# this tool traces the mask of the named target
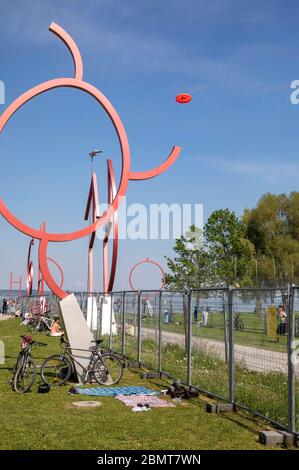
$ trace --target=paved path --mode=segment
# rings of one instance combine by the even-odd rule
[[[7,319],[15,318],[9,315],[4,315],[0,314],[0,321],[5,320],[9,320]]]
[[[235,362],[245,367],[249,370],[260,372],[273,372],[277,371],[287,374],[288,370],[287,357],[287,353],[280,352],[249,346],[235,344],[234,351],[234,356]],[[193,336],[193,346],[206,353],[215,355],[225,361],[225,351],[224,342]],[[185,343],[184,336],[185,335],[167,331],[163,331],[162,336],[162,344],[173,343],[184,346]],[[145,337],[155,338],[156,334],[155,330],[142,327],[142,336]],[[299,377],[299,364],[295,368],[296,375]]]

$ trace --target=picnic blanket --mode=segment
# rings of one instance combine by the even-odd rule
[[[150,408],[155,407],[175,407],[175,405],[159,398],[156,396],[138,395],[140,396],[132,395],[119,395],[115,398],[121,401],[126,405],[129,406],[134,407],[140,404],[141,405],[149,405]]]
[[[98,386],[100,387],[91,387],[87,388],[75,387],[75,393],[86,395],[95,396],[105,396],[110,397],[121,395],[142,395],[151,396],[159,394],[159,392],[147,388],[142,386],[133,386],[111,387],[104,387]]]

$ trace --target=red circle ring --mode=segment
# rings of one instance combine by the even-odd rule
[[[165,281],[166,283],[165,277],[165,273],[161,265],[157,262],[148,258],[147,258],[145,259],[144,259],[135,264],[131,269],[129,277],[129,282],[130,286],[133,291],[137,291],[139,289],[135,289],[133,285],[132,280],[133,273],[138,266],[142,264],[148,263],[157,266],[160,271],[162,275],[162,283],[160,289],[162,291],[165,286]]]

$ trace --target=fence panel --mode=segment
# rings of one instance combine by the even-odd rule
[[[294,288],[293,309],[294,313],[293,317],[294,325],[294,337],[293,339],[291,359],[294,368],[295,382],[294,389],[295,395],[294,399],[295,405],[295,431],[299,434],[299,287]]]
[[[234,350],[235,374],[234,390],[235,394],[235,402],[255,411],[279,424],[288,426],[288,365],[286,324],[287,300],[287,292],[274,289],[243,289],[233,291]],[[283,310],[279,310],[279,306],[283,306]],[[281,316],[278,312],[285,312]]]
[[[122,335],[124,330],[123,327],[123,304],[124,292],[116,292],[111,295],[111,302],[112,308],[111,312],[112,314],[112,318],[110,318],[112,329],[114,325],[114,327],[110,340],[110,349],[122,355]]]
[[[229,392],[228,357],[228,291],[219,289],[202,289],[200,290],[192,291],[191,304],[192,338],[192,362],[191,381],[192,385],[196,386],[224,399],[228,399]]]
[[[137,361],[138,357],[138,293],[136,292],[129,291],[125,293],[124,306],[124,340],[123,344],[124,354],[126,356],[133,361]]]
[[[160,291],[142,291],[140,294],[140,313],[141,321],[140,319],[141,333],[141,346],[140,361],[149,367],[157,370],[159,366],[159,301]]]
[[[161,330],[158,333],[158,360],[160,367],[159,369],[169,375],[184,382],[186,381],[187,359],[185,333],[187,326],[186,320],[188,313],[188,296],[183,292],[174,292],[162,291],[160,301],[159,299],[160,319]]]

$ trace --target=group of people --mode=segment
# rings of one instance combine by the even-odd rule
[[[17,303],[16,299],[9,299],[3,298],[2,303],[2,314],[5,315],[9,315],[16,316],[14,317],[20,316],[21,312],[20,307]]]
[[[201,319],[200,321],[198,320],[199,316],[199,309],[198,305],[196,305],[194,306],[193,315],[193,320],[195,323],[199,323],[198,322],[204,326],[207,326],[208,322],[209,312],[209,307],[202,307],[201,312]]]
[[[54,317],[54,319],[51,324],[51,326],[47,324],[47,327],[50,331],[50,336],[57,337],[59,337],[64,335],[64,331],[62,330],[59,317]],[[31,311],[24,313],[24,318],[22,322],[20,323],[23,325],[28,325],[33,321],[34,317],[32,311]],[[35,317],[36,319],[36,314]]]

